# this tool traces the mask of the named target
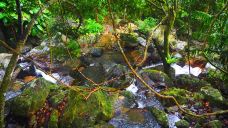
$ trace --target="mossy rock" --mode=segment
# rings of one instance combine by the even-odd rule
[[[50,117],[48,123],[48,127],[51,128],[57,128],[58,126],[58,122],[59,114],[57,110],[55,109],[51,112]]]
[[[122,33],[121,32],[120,37],[121,41],[123,41],[125,47],[133,48],[138,46],[139,44],[137,40],[137,36],[131,33],[132,34]]]
[[[181,120],[177,122],[176,121],[175,126],[178,128],[189,128],[190,125],[189,122],[188,122],[185,120]]]
[[[191,92],[188,91],[184,89],[181,89],[173,87],[172,88],[168,88],[167,90],[161,92],[162,95],[171,96],[175,97],[177,100],[179,104],[184,104],[188,103],[188,100],[189,102],[191,96]],[[171,106],[175,105],[174,101],[172,100],[166,99],[162,99],[162,101],[163,105],[167,106]]]
[[[43,106],[50,91],[50,89],[56,86],[42,78],[40,78],[30,82],[29,87],[25,89],[21,95],[17,97],[10,101],[11,111],[11,113],[15,116],[17,116],[25,118],[30,116],[38,110],[43,107]]]
[[[124,105],[125,107],[129,107],[133,104],[135,103],[136,99],[135,95],[131,92],[129,91],[123,91],[122,94],[125,98]]]
[[[155,82],[164,82],[166,86],[172,86],[173,84],[172,80],[168,77],[168,75],[161,71],[149,69],[145,69],[144,71],[143,69],[143,73],[147,73],[150,79],[154,81]]]
[[[214,88],[210,86],[205,86],[207,87],[202,87],[200,90],[200,91],[206,100],[207,100],[213,105],[219,105],[223,104],[224,100],[224,98],[221,94],[219,90]]]
[[[113,105],[118,96],[117,93],[111,95],[106,92],[101,91],[97,91],[93,92],[87,100],[86,100],[84,96],[89,96],[89,92],[85,90],[89,88],[84,87],[71,87],[76,89],[74,90],[69,91],[67,98],[67,103],[61,119],[60,122],[60,127],[64,127],[68,128],[75,127],[91,127],[97,124],[101,121],[107,121],[113,117],[114,112]],[[78,89],[79,88],[80,91],[74,91]]]
[[[156,119],[160,125],[161,125],[165,128],[168,128],[169,126],[168,120],[168,116],[164,111],[157,109],[159,108],[153,107],[151,108],[149,108],[149,109],[152,114]]]
[[[50,99],[49,97],[48,100],[51,106],[55,108],[57,108],[57,107],[63,100],[67,92],[63,90],[59,89],[54,89],[56,90],[51,91],[49,95]]]
[[[206,86],[210,86],[210,83],[207,82],[203,80],[201,80],[198,78],[193,76],[185,75],[180,75],[176,77],[175,85],[180,88],[186,89],[189,90],[198,90],[202,87]]]
[[[214,120],[209,122],[206,124],[206,127],[213,128],[222,128],[222,122],[218,120]]]

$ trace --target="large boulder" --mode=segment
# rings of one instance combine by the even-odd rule
[[[168,89],[161,92],[162,95],[171,96],[175,97],[176,99],[181,105],[184,104],[189,103],[187,102],[191,99],[188,97],[191,97],[191,92],[188,91],[184,89],[181,89],[173,87],[172,88],[168,88]],[[172,106],[176,104],[172,101],[174,100],[162,99],[162,101],[163,105],[168,106]]]
[[[173,85],[173,81],[168,77],[168,75],[161,71],[148,69],[144,69],[146,70],[143,70],[142,76],[143,74],[146,75],[144,74],[148,75],[151,80],[156,83],[159,83],[164,86],[171,86]]]
[[[137,40],[137,36],[133,34],[121,33],[120,36],[121,41],[123,42],[125,47],[128,48],[134,48],[138,46],[139,44]]]
[[[207,82],[203,80],[201,80],[198,78],[193,76],[182,74],[184,75],[180,75],[176,77],[175,84],[177,87],[184,89],[195,91],[199,90],[200,88],[206,86],[210,86],[210,83]]]
[[[209,101],[212,105],[219,105],[224,104],[223,101],[224,103],[224,98],[219,90],[214,88],[210,86],[204,86],[206,87],[202,87],[200,90],[200,91],[203,95],[205,99]]]
[[[38,110],[44,106],[46,99],[47,98],[51,88],[53,88],[52,83],[51,83],[47,81],[42,78],[39,78],[29,83],[28,87],[25,89],[24,90],[22,94],[15,98],[9,101],[8,101],[10,105],[11,109],[10,108],[12,115],[24,118],[28,118]]]
[[[123,89],[127,88],[130,84],[130,83],[132,80],[132,79],[129,75],[125,74],[127,73],[127,67],[119,64],[118,64],[114,66],[108,70],[106,78],[107,82],[109,80],[115,79],[113,78],[118,78],[118,79],[111,82],[107,84],[109,86],[114,88]]]
[[[81,88],[79,89],[78,89],[79,87],[72,87],[74,89],[70,91],[67,97],[68,101],[64,110],[61,120],[59,120],[60,127],[91,127],[98,123],[102,121],[107,121],[112,118],[114,113],[113,104],[118,95],[116,93],[111,95],[106,92],[100,90],[96,91],[94,91],[86,100],[84,96],[88,96],[90,92],[86,91],[87,88],[80,87]],[[74,90],[82,90],[80,91],[76,91]]]

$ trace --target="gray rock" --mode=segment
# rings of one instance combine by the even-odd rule
[[[142,45],[142,46],[146,46],[147,43],[145,39],[141,37],[138,37],[137,39],[138,43]]]
[[[4,53],[0,53],[0,65],[1,65],[5,68],[7,68],[8,65],[12,56],[12,54]]]
[[[92,48],[90,52],[93,57],[101,57],[103,53],[103,49],[101,48]]]

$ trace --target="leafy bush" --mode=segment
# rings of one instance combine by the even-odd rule
[[[17,22],[17,11],[15,10],[16,6],[15,0],[2,0],[0,3],[0,12],[1,10],[0,16],[0,20],[2,20],[5,26],[16,26]],[[39,10],[40,8],[38,4],[42,1],[33,1],[21,0],[22,15],[23,25],[25,26],[31,21],[32,15],[36,14]],[[47,10],[46,9],[40,17],[39,17],[37,21],[36,21],[31,33],[32,36],[36,36],[39,34],[44,32],[45,30],[45,21],[50,18],[51,13]]]
[[[85,20],[85,23],[80,30],[81,35],[82,34],[86,34],[93,33],[93,34],[100,33],[103,31],[103,26],[95,21],[95,20],[88,18],[90,19]]]
[[[148,33],[152,28],[156,26],[157,22],[157,20],[151,17],[149,17],[144,20],[140,20],[136,21],[136,23],[138,26],[140,31],[142,31],[144,33]]]
[[[72,40],[70,40],[67,44],[66,46],[61,46],[53,47],[52,50],[55,57],[56,58],[58,59],[56,60],[61,60],[67,57],[69,58],[69,57],[71,54],[72,58],[76,58],[80,56],[80,51],[81,53],[80,48],[80,46],[76,41]],[[70,55],[68,54],[70,53]]]

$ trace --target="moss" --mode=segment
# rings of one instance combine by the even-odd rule
[[[122,94],[125,98],[126,99],[124,103],[125,106],[130,106],[135,102],[136,98],[133,93],[132,93],[129,91],[125,91],[123,92],[122,93]]]
[[[219,90],[214,88],[210,86],[205,86],[207,87],[202,87],[200,91],[206,100],[208,100],[211,104],[216,105],[224,104],[223,103],[224,99]]]
[[[161,94],[169,96],[174,96],[177,100],[179,103],[180,104],[184,104],[188,103],[189,98],[191,94],[192,93],[184,89],[181,89],[173,87],[174,88],[169,88],[166,90],[161,92]],[[170,101],[166,99],[164,100],[162,101],[164,101],[163,104],[167,106],[171,106],[174,105],[173,101]]]
[[[126,48],[127,47],[134,47],[138,46],[137,37],[136,35],[132,34],[121,33],[120,36],[121,39],[124,43]]]
[[[174,85],[173,84],[172,80],[168,77],[168,75],[161,71],[149,69],[144,69],[146,70],[142,70],[146,73],[148,73],[150,79],[154,81],[155,82],[163,82],[167,85],[170,86]]]
[[[95,126],[93,125],[103,120],[105,121],[108,120],[113,116],[114,112],[113,105],[114,101],[117,97],[117,94],[112,95],[114,96],[110,96],[106,93],[108,92],[99,91],[93,92],[87,100],[84,99],[84,96],[88,96],[89,92],[85,91],[82,91],[87,89],[89,88],[81,87],[73,87],[76,88],[81,88],[81,91],[75,92],[77,91],[70,91],[67,97],[68,99],[65,109],[63,113],[63,116],[60,121],[60,125],[66,127],[73,127],[71,126],[80,127],[86,127]]]
[[[206,126],[212,128],[222,128],[222,124],[221,121],[217,120],[212,120],[214,121],[210,121]]]
[[[50,91],[50,88],[54,86],[49,86],[53,84],[47,81],[42,78],[40,78],[38,79],[33,81],[28,85],[31,87],[26,88],[21,95],[12,100],[11,105],[11,110],[12,114],[16,116],[27,117],[34,113],[34,112],[38,110],[43,106]]]
[[[177,122],[176,121],[175,126],[178,128],[189,128],[190,124],[185,120],[181,120]]]
[[[65,96],[66,92],[62,90],[58,89],[59,90],[55,90],[49,94],[50,96],[50,98],[48,100],[52,107],[57,108],[58,104],[62,102]]]
[[[149,109],[150,111],[154,116],[160,125],[161,125],[165,128],[168,128],[169,127],[168,120],[168,116],[164,111],[157,109],[159,108],[153,107]]]
[[[50,117],[49,121],[48,122],[48,127],[51,128],[57,128],[58,126],[58,119],[59,115],[57,110],[54,109],[51,114]]]
[[[176,80],[176,85],[181,88],[193,90],[193,89],[196,90],[197,90],[204,86],[209,86],[211,85],[207,82],[203,80],[200,80],[199,78],[187,75],[181,75],[177,77]]]

